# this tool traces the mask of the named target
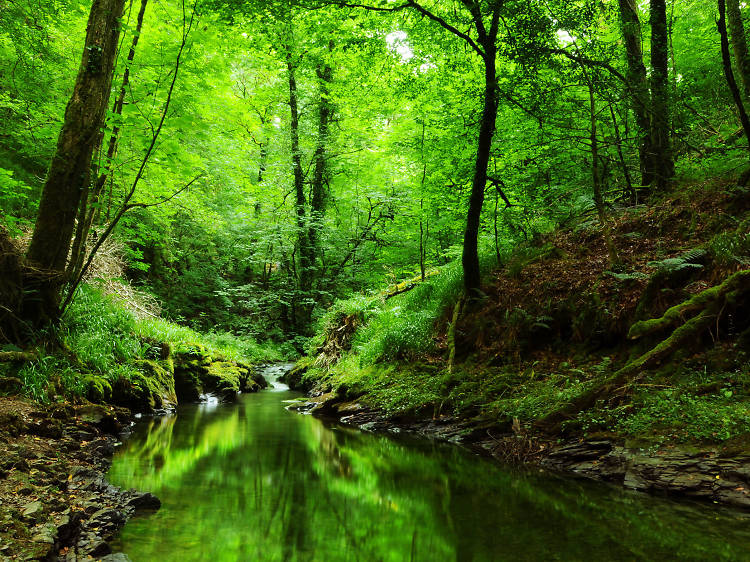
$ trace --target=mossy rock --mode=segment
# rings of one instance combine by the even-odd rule
[[[177,399],[174,386],[174,375],[157,362],[152,360],[140,360],[135,363],[139,368],[145,377],[148,385],[153,392],[161,396],[163,404],[170,404],[173,406],[177,404]]]
[[[157,362],[153,360],[141,360],[134,363],[140,369],[132,371],[129,377],[119,377],[112,386],[112,402],[132,409],[132,410],[149,412],[160,409],[172,409],[177,405],[178,401],[175,389],[174,376]]]
[[[22,393],[21,392],[23,388],[23,383],[20,379],[16,377],[12,377],[0,376],[0,395],[10,395]]]
[[[177,350],[173,352],[173,354],[178,362],[190,361],[195,362],[201,365],[206,366],[213,362],[214,360],[207,348],[199,343],[191,342],[180,344]]]
[[[83,385],[84,385],[86,398],[91,401],[98,403],[107,402],[111,400],[113,391],[112,385],[110,381],[104,377],[98,375],[90,374],[84,376]]]
[[[179,402],[196,402],[200,399],[200,395],[204,393],[201,370],[205,368],[199,365],[183,364],[176,364],[174,372],[175,391]]]
[[[218,393],[226,400],[230,400],[235,398],[239,392],[255,392],[267,386],[266,381],[249,366],[232,361],[215,361],[208,366],[206,375],[204,379],[205,386]]]
[[[198,351],[178,353],[175,357],[174,368],[174,380],[176,393],[179,400],[183,402],[195,402],[199,400],[201,395],[210,392],[217,393],[223,400],[234,400],[240,392],[254,392],[267,387],[267,383],[259,373],[251,366],[234,361],[218,360],[210,360],[209,356]]]
[[[208,372],[208,366],[210,363],[207,358],[199,353],[187,352],[179,352],[174,356],[173,367],[175,389],[177,397],[180,402],[195,402],[199,401],[201,394],[205,394],[204,379]]]
[[[297,362],[294,367],[280,379],[293,390],[300,390],[306,392],[310,390],[314,385],[314,381],[305,379],[304,376],[310,367],[314,366],[314,358],[310,357],[304,357]]]

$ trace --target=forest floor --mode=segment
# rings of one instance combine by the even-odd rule
[[[727,179],[681,186],[659,200],[614,212],[608,229],[616,255],[608,248],[605,231],[594,216],[576,218],[557,230],[524,243],[491,272],[484,283],[485,299],[453,322],[454,308],[445,309],[434,327],[433,344],[429,350],[400,350],[391,360],[368,362],[357,355],[357,341],[351,325],[366,326],[367,319],[342,318],[341,327],[329,326],[324,345],[301,362],[289,381],[319,397],[309,407],[366,428],[386,428],[390,424],[419,432],[477,443],[505,461],[531,461],[640,489],[665,490],[749,507],[750,473],[743,466],[750,454],[750,287],[744,281],[750,266],[750,196]],[[733,277],[741,285],[730,297],[713,304],[724,281]],[[337,334],[347,334],[348,341],[330,345]],[[325,356],[329,349],[344,350],[340,357]],[[400,296],[388,300],[387,306],[398,307]]]

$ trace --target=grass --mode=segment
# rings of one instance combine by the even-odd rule
[[[362,365],[369,365],[406,358],[418,358],[435,349],[436,323],[458,299],[463,291],[463,278],[460,259],[443,266],[439,274],[432,275],[409,291],[388,299],[380,295],[366,296],[358,295],[346,300],[339,301],[322,317],[316,330],[317,336],[311,340],[307,347],[308,354],[313,354],[322,346],[325,340],[340,324],[341,315],[357,315],[360,319],[359,326],[351,343],[352,353],[358,357]],[[485,250],[480,257],[481,270],[486,274],[496,263],[494,253]]]
[[[293,358],[295,354],[291,346],[257,342],[251,338],[242,338],[226,333],[201,334],[191,329],[157,318],[138,319],[117,300],[88,285],[82,285],[57,330],[56,335],[68,352],[44,355],[37,360],[25,363],[15,375],[22,381],[25,394],[34,399],[45,402],[57,395],[72,397],[86,395],[92,386],[107,387],[121,377],[128,380],[143,379],[142,367],[136,362],[158,356],[162,343],[169,343],[177,353],[201,346],[213,358],[253,364],[286,360]]]

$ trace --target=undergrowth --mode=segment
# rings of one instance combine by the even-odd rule
[[[337,301],[321,319],[316,330],[317,336],[311,339],[306,351],[313,356],[322,348],[326,339],[339,326],[341,315],[361,317],[360,325],[351,342],[351,353],[357,356],[363,366],[406,358],[415,358],[435,350],[436,323],[459,298],[463,290],[463,278],[460,260],[455,260],[442,268],[439,273],[429,277],[423,282],[419,282],[409,291],[387,299],[381,294],[369,296],[357,295],[349,299]],[[480,255],[480,269],[485,275],[496,262],[496,257],[491,251],[485,250]]]
[[[306,383],[373,406],[393,415],[449,415],[495,421],[509,430],[512,422],[531,430],[550,415],[564,410],[590,391],[605,387],[623,366],[655,348],[672,331],[692,317],[692,309],[659,332],[649,332],[637,340],[626,338],[635,321],[659,319],[663,312],[721,284],[731,273],[750,267],[750,221],[741,200],[720,180],[713,185],[695,185],[695,194],[681,190],[614,217],[614,235],[623,263],[611,264],[596,221],[584,229],[565,229],[522,245],[504,255],[490,283],[485,307],[456,325],[472,337],[466,357],[454,364],[447,359],[453,308],[463,292],[460,261],[456,260],[422,283],[403,282],[405,293],[359,296],[335,303],[322,320],[317,335],[308,346]],[[577,437],[616,436],[655,443],[687,442],[722,443],[750,434],[750,328],[747,321],[748,304],[740,299],[721,311],[709,330],[623,383],[555,429]],[[483,270],[498,264],[491,252],[483,254]],[[323,345],[345,332],[340,346]],[[329,349],[336,349],[336,357],[325,358]]]
[[[128,380],[141,379],[145,374],[138,362],[158,355],[161,344],[170,344],[177,353],[200,347],[213,357],[251,364],[284,360],[295,356],[292,347],[267,343],[261,344],[250,338],[240,338],[228,333],[201,334],[191,329],[157,318],[138,318],[118,300],[88,285],[82,285],[55,334],[65,351],[42,355],[39,359],[26,362],[15,375],[22,381],[24,393],[39,401],[47,401],[57,395],[73,397],[86,395],[93,386],[109,386],[120,377]]]

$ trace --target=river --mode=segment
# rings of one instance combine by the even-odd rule
[[[215,403],[181,406],[175,415],[142,420],[116,456],[108,476],[113,485],[153,492],[163,501],[160,511],[132,519],[112,546],[136,562],[239,561],[408,561],[689,560],[750,560],[750,519],[747,514],[719,507],[653,497],[597,483],[556,476],[542,471],[510,469],[454,446],[417,439],[365,433],[285,410],[285,402],[301,396],[276,383],[272,389],[242,397],[237,404],[222,405]]]

